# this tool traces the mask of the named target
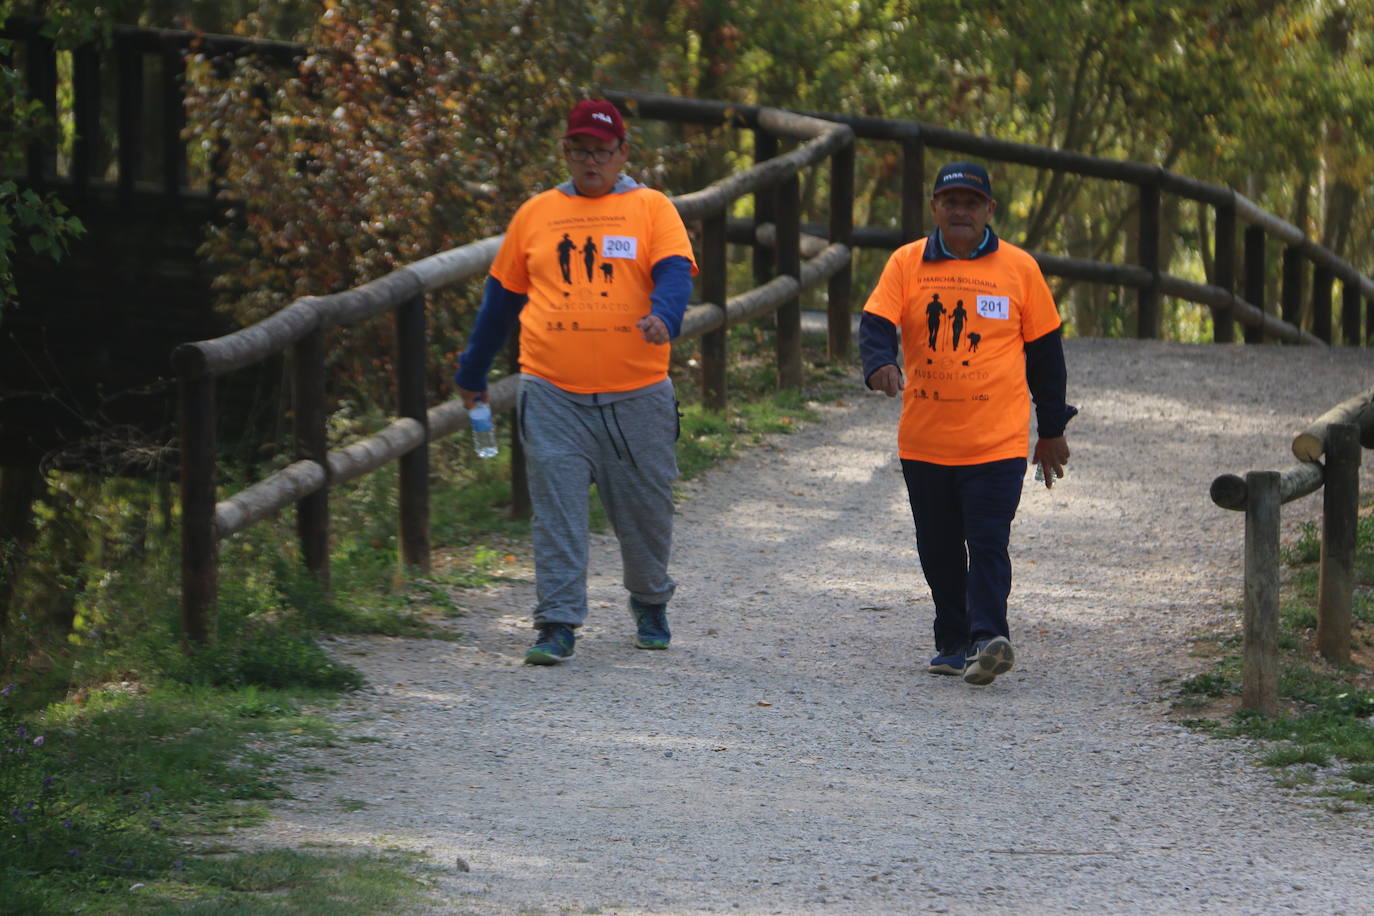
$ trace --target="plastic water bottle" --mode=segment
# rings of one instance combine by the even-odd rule
[[[473,442],[476,453],[479,458],[486,459],[496,456],[499,450],[494,430],[493,418],[490,406],[487,401],[482,401],[475,404],[468,412],[472,433]]]

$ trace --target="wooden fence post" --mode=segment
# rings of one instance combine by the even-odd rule
[[[79,196],[84,198],[99,160],[102,145],[101,120],[101,75],[100,60],[96,47],[88,43],[77,48],[73,55],[73,95],[75,136],[73,140],[71,171],[73,186]]]
[[[1285,246],[1282,257],[1281,297],[1280,302],[1281,316],[1284,321],[1295,326],[1300,324],[1303,299],[1303,282],[1305,271],[1305,260],[1299,247],[1290,245]]]
[[[143,121],[144,67],[143,56],[131,38],[116,36],[115,41],[117,76],[117,141],[119,195],[122,203],[127,203],[132,200],[135,184],[141,178],[143,155]]]
[[[799,283],[801,276],[800,237],[800,181],[795,172],[778,184],[777,205],[777,262],[779,275],[794,277]],[[787,299],[776,311],[776,338],[778,385],[780,389],[800,389],[802,383],[801,320],[800,295]]]
[[[1349,346],[1358,346],[1362,345],[1361,326],[1361,295],[1359,283],[1346,276],[1342,281],[1342,344]]]
[[[1215,264],[1214,279],[1215,285],[1234,295],[1236,275],[1236,209],[1233,203],[1217,206],[1215,216]],[[1228,306],[1212,309],[1213,327],[1213,338],[1215,343],[1232,343],[1235,339],[1235,322],[1232,308]]]
[[[774,277],[775,254],[773,247],[759,243],[756,236],[752,248],[752,258],[754,282],[755,286],[764,285]],[[775,217],[774,188],[762,188],[754,194],[754,228],[756,232],[760,225],[774,223]],[[778,141],[776,136],[762,129],[756,129],[754,133],[755,155],[755,165],[778,156]],[[704,301],[714,301],[707,297],[703,294]],[[724,300],[715,303],[724,306]]]
[[[1361,456],[1358,425],[1349,423],[1330,424],[1326,430],[1326,460],[1323,496],[1323,526],[1321,546],[1317,640],[1319,650],[1324,658],[1340,664],[1349,664],[1351,660],[1351,625],[1359,493],[1359,471]]]
[[[901,189],[901,244],[925,237],[924,218],[927,206],[927,196],[925,186],[925,143],[919,136],[902,138]]]
[[[325,329],[317,327],[292,346],[292,386],[293,424],[297,458],[312,460],[325,469],[325,485],[297,502],[297,528],[304,565],[327,590],[330,579],[330,525],[328,451],[326,426],[327,418],[325,387]]]
[[[1150,272],[1151,280],[1149,284],[1138,288],[1137,339],[1158,339],[1161,334],[1161,316],[1159,291],[1160,261],[1160,223],[1161,190],[1158,181],[1149,181],[1140,185],[1138,256],[1139,266]]]
[[[1277,711],[1277,640],[1279,597],[1279,565],[1280,473],[1276,471],[1251,471],[1246,474],[1247,500],[1245,513],[1244,626],[1243,649],[1243,705],[1245,709],[1272,715]]]
[[[27,91],[31,99],[41,104],[48,116],[56,120],[58,112],[58,72],[56,50],[53,40],[41,35],[32,35],[26,42],[27,65],[25,74]],[[36,138],[27,149],[27,172],[30,185],[40,187],[57,174],[57,159],[55,147]]]
[[[853,201],[855,185],[855,150],[852,142],[831,156],[831,169],[829,242],[849,246],[852,242],[853,218]],[[852,290],[852,253],[851,261],[829,278],[827,291],[828,333],[828,359],[832,362],[844,363],[849,360],[852,347],[852,318],[850,301]]]
[[[703,301],[724,308],[727,296],[727,214],[723,210],[704,219],[702,244],[701,283],[701,296]],[[703,335],[700,342],[702,399],[705,407],[713,412],[723,412],[727,405],[727,324]],[[755,246],[755,253],[763,246]]]
[[[180,195],[187,171],[187,159],[186,144],[182,137],[186,119],[184,103],[185,63],[183,49],[173,40],[168,40],[162,54],[162,99],[161,140],[163,176],[163,190],[168,199],[176,199]]]
[[[205,645],[210,641],[211,613],[217,597],[217,539],[214,528],[216,462],[214,377],[207,374],[189,376],[183,373],[179,383],[179,410],[181,461],[181,614],[183,634],[188,644]]]
[[[1263,227],[1251,225],[1244,230],[1244,300],[1265,313],[1266,261],[1266,241]],[[1248,344],[1257,344],[1264,342],[1264,333],[1262,328],[1246,324],[1243,331],[1244,341]]]
[[[429,486],[428,437],[424,441],[399,458],[399,498],[401,559],[404,566],[428,573],[431,566],[429,535]],[[400,416],[414,419],[428,429],[425,378],[425,297],[421,291],[396,308],[395,317],[398,356],[397,365],[397,382]]]
[[[1333,275],[1331,268],[1321,264],[1314,266],[1311,298],[1312,306],[1312,333],[1328,345],[1333,342],[1333,324],[1332,291]]]

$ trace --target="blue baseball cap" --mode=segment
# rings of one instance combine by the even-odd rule
[[[992,200],[992,191],[990,179],[986,170],[980,165],[969,162],[952,162],[944,166],[939,170],[933,186],[932,196],[953,188],[961,188],[974,191]]]

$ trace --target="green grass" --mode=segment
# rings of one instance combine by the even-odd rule
[[[1283,787],[1308,791],[1337,805],[1351,807],[1374,805],[1374,674],[1356,665],[1338,666],[1323,661],[1313,649],[1317,616],[1320,540],[1318,527],[1309,523],[1282,550],[1281,557],[1291,568],[1282,588],[1280,603],[1280,671],[1278,693],[1286,708],[1283,714],[1273,718],[1239,711],[1226,721],[1208,717],[1184,718],[1185,725],[1224,738],[1246,738],[1261,741],[1258,762],[1274,770],[1276,782]],[[1240,639],[1230,637],[1216,641],[1222,655],[1213,668],[1180,683],[1173,705],[1178,712],[1202,712],[1219,701],[1233,701],[1241,692]],[[1357,647],[1374,644],[1374,514],[1361,516],[1357,530],[1356,590],[1353,640]]]
[[[379,912],[414,898],[421,888],[411,873],[386,859],[302,854],[286,851],[211,857],[225,829],[255,825],[268,815],[269,802],[285,797],[278,780],[280,763],[297,748],[334,744],[334,727],[304,706],[326,703],[333,693],[170,686],[146,688],[123,684],[76,691],[65,700],[25,710],[23,689],[11,687],[0,703],[0,805],[0,886],[6,887],[0,913],[243,912]]]

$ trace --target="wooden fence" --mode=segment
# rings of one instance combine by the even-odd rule
[[[1245,512],[1242,707],[1273,716],[1278,710],[1279,549],[1281,505],[1322,489],[1323,501],[1318,607],[1317,646],[1324,658],[1343,665],[1351,661],[1351,630],[1361,449],[1374,447],[1374,392],[1373,388],[1334,407],[1293,439],[1292,450],[1301,463],[1285,470],[1251,470],[1244,475],[1222,474],[1211,483],[1211,499],[1220,507]],[[1325,464],[1317,462],[1325,454]]]
[[[55,143],[36,142],[27,150],[24,180],[30,187],[66,189],[76,201],[96,187],[113,182],[123,202],[137,194],[156,193],[170,202],[190,194],[214,196],[218,185],[217,162],[209,162],[202,173],[191,167],[185,135],[185,79],[187,55],[199,53],[223,69],[236,56],[249,55],[277,67],[288,67],[308,53],[298,44],[178,30],[112,26],[109,43],[90,41],[70,52],[69,83],[61,88],[58,47],[44,31],[44,20],[17,16],[0,24],[0,36],[14,41],[28,97],[39,102],[55,121],[60,118],[59,96],[69,99],[72,136],[70,149],[62,152]]]
[[[180,392],[182,535],[182,610],[185,635],[193,642],[205,643],[212,634],[219,541],[295,504],[304,565],[327,582],[329,567],[329,488],[368,473],[395,459],[399,464],[400,539],[402,562],[421,571],[429,569],[428,441],[460,431],[467,413],[456,399],[429,408],[425,388],[426,294],[483,275],[495,254],[501,237],[492,237],[422,260],[355,289],[328,296],[303,298],[254,325],[219,339],[181,344],[172,354]],[[684,218],[702,221],[700,278],[703,302],[688,309],[678,339],[702,337],[703,394],[710,407],[725,407],[726,327],[772,311],[778,316],[777,355],[780,384],[796,388],[802,377],[799,293],[829,279],[833,296],[846,289],[850,248],[834,240],[804,262],[801,256],[798,171],[829,159],[834,189],[852,188],[853,136],[848,127],[774,109],[756,108],[740,115],[746,125],[800,142],[799,148],[673,201]],[[297,461],[223,500],[216,497],[215,386],[218,377],[284,352],[291,354],[292,414]],[[398,418],[375,435],[331,452],[326,448],[325,329],[389,313],[396,315]],[[775,198],[776,277],[738,296],[727,297],[725,220],[733,201],[750,194]],[[852,193],[832,193],[830,226],[836,238],[847,236]],[[513,406],[517,380],[510,376],[491,386],[490,399],[496,409]],[[850,318],[847,297],[843,310],[833,310],[831,324],[842,323],[847,336]]]
[[[923,235],[928,192],[926,150],[932,148],[991,161],[1021,164],[1061,173],[1130,184],[1137,188],[1138,242],[1135,265],[1124,265],[1032,252],[1046,275],[1134,288],[1137,292],[1137,338],[1158,338],[1161,333],[1161,297],[1167,295],[1211,308],[1215,342],[1235,341],[1235,323],[1244,326],[1243,342],[1333,343],[1333,281],[1342,282],[1341,344],[1362,345],[1374,340],[1374,281],[1293,225],[1271,214],[1232,189],[1182,176],[1159,167],[991,138],[921,122],[827,114],[826,118],[851,126],[858,140],[886,141],[900,145],[901,207],[900,229],[855,227],[853,247],[893,248]],[[1162,195],[1167,193],[1211,206],[1216,239],[1214,281],[1207,285],[1164,273],[1160,253]],[[1281,245],[1282,280],[1277,312],[1267,309],[1265,289],[1272,254],[1270,240]],[[1298,325],[1309,290],[1312,318],[1310,333]],[[1237,258],[1237,229],[1243,225],[1241,256]],[[1310,289],[1305,278],[1310,267],[1312,275]]]
[[[1137,244],[1134,264],[1117,264],[1032,252],[1047,275],[1136,289],[1138,338],[1160,337],[1164,294],[1211,308],[1216,342],[1231,342],[1240,323],[1244,342],[1334,343],[1333,283],[1343,287],[1339,343],[1359,346],[1374,337],[1374,282],[1293,226],[1225,187],[1189,179],[1158,167],[988,138],[920,122],[803,113],[642,93],[607,92],[634,117],[753,130],[756,165],[675,201],[685,219],[699,223],[700,301],[685,317],[680,339],[701,337],[704,403],[716,410],[726,405],[726,327],[774,311],[779,384],[796,387],[801,379],[799,292],[827,282],[828,350],[834,362],[851,359],[851,249],[891,249],[925,234],[928,149],[1128,184],[1136,188]],[[183,536],[183,614],[189,639],[206,640],[215,593],[215,554],[220,540],[295,503],[306,567],[328,578],[329,486],[399,461],[402,560],[417,569],[428,567],[427,441],[460,429],[466,414],[455,402],[428,408],[424,388],[425,295],[433,290],[483,274],[498,241],[487,239],[429,258],[343,294],[300,300],[274,316],[228,337],[179,346],[172,359],[180,387]],[[63,165],[54,147],[37,145],[29,151],[25,180],[34,187],[67,187],[79,193],[113,174],[122,198],[154,188],[170,199],[215,192],[215,162],[193,183],[182,132],[185,55],[198,52],[222,61],[247,53],[287,66],[307,52],[302,46],[176,31],[115,27],[111,48],[89,45],[72,52],[70,92],[75,139]],[[215,487],[214,399],[216,378],[286,350],[292,358],[296,463],[219,502]],[[332,452],[325,445],[324,328],[390,313],[397,316],[399,418],[371,438]],[[1204,285],[1165,273],[1160,255],[1164,193],[1211,206],[1216,238],[1213,282]],[[897,145],[900,159],[900,226],[853,226],[855,147],[858,141]],[[28,93],[58,116],[59,54],[36,20],[11,19],[3,31],[17,42]],[[825,224],[802,222],[799,173],[824,162],[828,166],[829,206]],[[752,246],[756,288],[732,297],[727,289],[726,252],[728,243]],[[1276,247],[1281,257],[1279,302],[1269,309],[1265,292]],[[731,202],[753,196],[753,219],[728,219]],[[492,388],[496,407],[511,403],[509,379]],[[111,92],[115,99],[114,131],[101,121]],[[1310,301],[1311,330],[1298,321]]]

